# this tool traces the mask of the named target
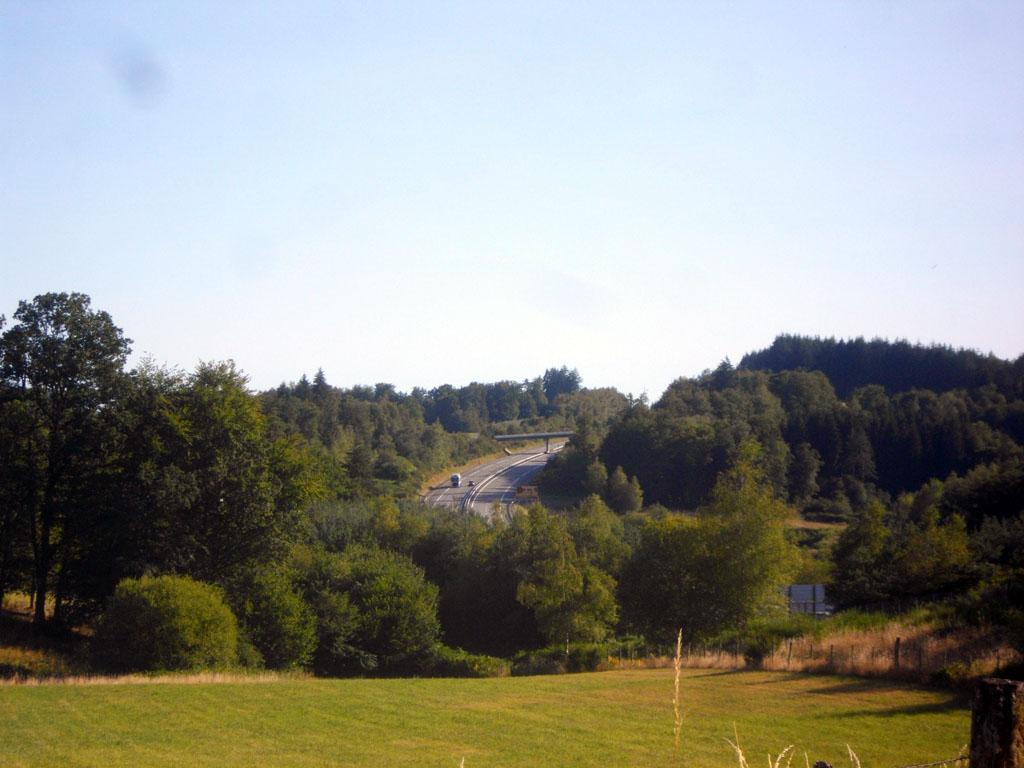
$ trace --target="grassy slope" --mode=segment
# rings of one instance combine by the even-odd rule
[[[299,680],[268,683],[0,687],[0,764],[7,766],[174,766],[186,764],[201,766],[457,766],[464,756],[466,768],[481,766],[730,766],[736,764],[724,739],[732,736],[734,723],[748,758],[755,765],[792,742],[816,758],[846,766],[845,743],[850,743],[865,765],[903,765],[953,757],[968,739],[969,715],[941,693],[849,678],[687,670],[683,682],[684,718],[682,756],[672,752],[672,670],[643,670],[565,676],[476,680]]]

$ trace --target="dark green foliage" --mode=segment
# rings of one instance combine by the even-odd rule
[[[833,553],[834,572],[829,594],[838,607],[899,607],[902,602],[941,598],[963,590],[971,584],[977,572],[977,564],[972,556],[966,527],[962,518],[955,514],[942,518],[938,505],[942,490],[941,482],[933,481],[913,495],[903,495],[889,511],[876,501],[860,513],[838,539]]]
[[[609,635],[617,620],[617,606],[614,599],[615,581],[608,575],[579,556],[564,521],[549,514],[538,504],[528,510],[514,515],[508,527],[499,533],[495,543],[498,559],[512,569],[518,578],[515,590],[516,601],[531,612],[539,632],[550,642],[567,641],[601,641]]]
[[[568,512],[568,527],[577,551],[580,556],[610,575],[616,576],[630,553],[630,547],[625,542],[625,531],[623,522],[597,495],[591,495]]]
[[[422,571],[403,556],[383,550],[353,546],[346,550],[344,556],[349,566],[346,590],[359,615],[353,640],[358,647],[378,657],[382,664],[395,660],[425,653],[436,642],[439,632],[437,617],[437,587],[426,581]]]
[[[505,574],[491,562],[488,554],[495,535],[493,527],[476,514],[447,508],[423,510],[423,516],[428,528],[412,549],[412,558],[425,572],[427,580],[439,586],[438,614],[446,643],[476,651],[505,652],[508,647],[514,648],[518,638],[508,636],[508,626],[515,621],[509,615],[518,615],[520,608],[514,598],[514,586],[501,576]]]
[[[131,491],[125,502],[131,507],[138,554],[146,568],[187,573],[202,579],[223,584],[243,569],[281,556],[288,541],[294,537],[301,508],[322,493],[310,470],[312,461],[300,445],[269,441],[258,401],[245,389],[245,377],[230,363],[201,365],[195,373],[187,377],[144,369],[134,375],[132,397],[126,404],[127,439],[133,450],[126,454],[125,479]]]
[[[639,511],[643,503],[643,494],[636,477],[628,478],[621,467],[616,467],[614,471],[609,475],[604,495],[609,505],[616,513],[623,514]]]
[[[47,294],[22,304],[0,337],[0,597],[12,588],[35,593],[38,621],[48,600],[68,626],[93,616],[125,576],[182,573],[226,588],[243,623],[242,661],[277,667],[310,665],[322,674],[473,669],[477,657],[437,649],[439,641],[475,652],[510,654],[524,648],[602,641],[618,628],[619,597],[626,624],[666,643],[680,624],[696,639],[749,621],[777,595],[790,548],[781,532],[784,498],[810,519],[851,523],[835,544],[832,595],[841,604],[894,609],[909,601],[962,598],[977,619],[1019,626],[1016,613],[980,614],[983,602],[1014,591],[1024,545],[1024,360],[1009,363],[971,353],[880,342],[820,342],[787,337],[735,368],[728,361],[694,379],[677,379],[653,407],[610,389],[583,390],[578,371],[554,367],[533,380],[398,392],[389,384],[343,389],[330,386],[323,372],[256,397],[232,363],[205,363],[189,375],[145,364],[125,374],[128,339],[81,294]],[[450,510],[427,510],[414,500],[427,474],[499,448],[489,434],[569,428],[577,433],[544,474],[540,484],[566,511],[558,517],[539,507],[491,522]],[[805,550],[797,566],[806,578],[824,579],[829,541],[792,533]],[[755,370],[785,355],[812,370]],[[766,648],[759,635],[751,641],[751,659]],[[693,519],[669,510],[700,510]]]
[[[1024,512],[1012,518],[985,517],[977,530],[972,534],[970,542],[973,558],[983,578],[989,576],[996,571],[1006,568],[1024,568]]]
[[[800,369],[825,372],[841,397],[848,397],[855,389],[871,384],[880,384],[889,392],[901,392],[913,389],[926,389],[941,392],[964,388],[975,388],[990,384],[995,385],[1002,391],[1012,391],[1020,372],[1014,373],[1013,364],[990,355],[985,356],[970,350],[955,350],[951,347],[914,345],[902,340],[891,342],[877,338],[870,341],[859,338],[849,340],[781,335],[767,349],[745,355],[741,361],[739,368],[778,371]]]
[[[597,671],[623,658],[635,657],[658,652],[655,647],[646,645],[642,638],[631,637],[627,636],[618,640],[601,643],[574,643],[555,645],[539,649],[522,651],[516,654],[513,660],[512,674],[516,676],[586,672]]]
[[[317,642],[315,617],[311,609],[296,592],[288,574],[279,570],[266,569],[244,574],[232,583],[229,594],[230,603],[239,622],[246,641],[253,647],[266,667],[272,669],[289,669],[308,665],[311,661]]]
[[[125,580],[119,583],[99,622],[92,643],[93,659],[99,668],[113,672],[189,670],[224,668],[237,662],[237,627],[235,617],[225,603],[221,591],[214,587],[182,576],[161,576]]]
[[[512,674],[516,676],[586,672],[598,671],[599,665],[609,657],[609,646],[596,643],[571,643],[567,645],[554,646],[532,651],[524,651],[516,655],[513,661]]]
[[[729,627],[741,626],[778,599],[796,555],[784,535],[783,522],[787,514],[785,506],[774,497],[769,483],[756,466],[756,455],[752,446],[743,448],[740,462],[717,481],[710,503],[695,517],[671,514],[649,521],[642,530],[640,541],[623,570],[619,593],[626,624],[655,642],[670,643],[679,627],[692,642],[708,638]]]
[[[761,463],[776,492],[816,513],[840,520],[846,515],[821,507],[848,502],[857,511],[872,499],[915,489],[932,477],[944,477],[954,472],[966,478],[981,462],[1004,468],[973,477],[954,493],[965,507],[980,503],[1016,514],[1014,485],[1024,474],[1024,448],[1014,440],[1024,424],[1024,380],[1015,366],[986,357],[983,368],[1001,372],[980,376],[970,390],[893,390],[869,378],[858,381],[857,388],[837,387],[846,401],[838,399],[833,384],[822,371],[784,370],[769,374],[744,364],[738,371],[726,364],[695,379],[675,381],[651,410],[636,404],[612,425],[598,452],[606,468],[620,467],[638,479],[648,501],[693,510],[707,499],[715,477],[733,463],[741,442],[753,437],[764,446]],[[993,478],[1003,494],[1001,499],[986,489],[986,478]],[[964,515],[972,529],[984,514]],[[907,350],[893,344],[887,354],[902,356]],[[584,463],[566,476],[582,477]],[[916,352],[899,365],[905,371]],[[886,345],[873,342],[871,348],[879,351]]]
[[[446,643],[481,652],[506,655],[525,647],[537,647],[547,641],[564,642],[566,637],[583,640],[607,637],[616,622],[617,608],[614,599],[614,580],[601,568],[619,563],[627,550],[617,536],[622,527],[617,517],[596,498],[580,512],[573,512],[569,523],[536,506],[527,511],[517,511],[508,522],[489,524],[472,515],[446,510],[430,510],[430,528],[414,547],[413,556],[440,589],[440,617]]]
[[[568,395],[579,391],[582,379],[578,371],[574,369],[570,371],[565,365],[558,369],[547,369],[542,377],[544,393],[548,401],[552,402],[561,395]]]
[[[766,476],[780,495],[786,493],[790,451],[782,435],[785,415],[779,400],[768,388],[768,378],[763,374],[720,369],[716,373],[706,373],[698,380],[679,379],[671,385],[654,408],[634,407],[612,426],[600,450],[600,458],[606,466],[623,468],[626,474],[636,477],[648,502],[660,503],[674,509],[694,509],[707,500],[717,475],[732,465],[745,441],[755,439],[763,446],[759,461]]]
[[[1003,627],[1006,638],[1020,653],[1024,653],[1024,567],[1015,567],[1001,570],[958,598],[954,604],[958,617],[967,624],[989,626],[993,625]]]
[[[352,604],[345,589],[348,577],[348,568],[341,556],[314,549],[298,548],[293,554],[293,565],[297,573],[297,580],[303,597],[314,613],[317,640],[311,667],[320,675],[336,675],[357,670],[373,670],[377,665],[377,657],[352,644],[358,619],[357,610]]]
[[[548,464],[537,482],[545,492],[561,496],[579,497],[594,494],[603,495],[606,491],[609,479],[607,470],[598,458],[598,450],[601,440],[597,427],[591,418],[582,418],[577,422],[575,433],[568,443]]]
[[[826,523],[844,523],[849,522],[853,519],[854,513],[848,499],[841,493],[834,499],[817,498],[807,503],[802,510],[803,517],[810,521]]]
[[[482,678],[508,676],[511,672],[511,666],[506,660],[491,656],[469,653],[463,650],[442,645],[437,645],[416,665],[416,673],[431,677]]]
[[[833,553],[835,568],[834,578],[828,593],[837,606],[880,605],[888,598],[891,578],[882,555],[888,551],[891,532],[885,524],[885,508],[876,502],[858,515],[839,538]]]
[[[31,547],[37,625],[45,621],[43,607],[52,586],[55,597],[55,615],[60,622],[73,619],[67,609],[81,598],[94,604],[114,585],[104,583],[105,569],[91,568],[89,560],[110,557],[104,535],[110,532],[106,512],[110,478],[109,459],[118,450],[113,406],[125,385],[123,369],[130,343],[106,312],[91,310],[89,297],[78,293],[48,293],[18,304],[13,324],[0,338],[0,418],[0,437],[4,441],[5,466],[0,475],[5,487],[0,496],[6,509],[1,519],[5,543],[0,549],[0,597],[7,586],[15,560],[14,543],[6,543],[7,537],[27,537]]]
[[[339,554],[313,550],[299,551],[295,562],[305,597],[317,617],[317,645],[313,666],[319,673],[329,674],[378,669],[382,671],[405,669],[433,648],[439,636],[437,613],[438,588],[424,579],[423,571],[403,555],[354,543]]]
[[[944,514],[960,514],[971,529],[979,528],[987,518],[1004,519],[1019,518],[1024,512],[1024,461],[1018,458],[997,463],[978,465],[961,477],[953,476],[944,483],[941,505]]]

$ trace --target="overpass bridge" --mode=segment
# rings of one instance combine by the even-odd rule
[[[556,432],[546,432],[528,433],[509,435],[497,435],[493,438],[498,441],[520,441],[545,439],[545,453],[550,453],[550,439],[555,438],[568,438],[576,434],[572,431],[558,431]]]

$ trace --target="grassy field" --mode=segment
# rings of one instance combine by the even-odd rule
[[[725,739],[733,736],[734,724],[748,759],[756,766],[791,743],[798,746],[796,765],[804,766],[803,753],[845,767],[848,742],[866,766],[899,766],[953,757],[968,740],[969,712],[953,703],[948,694],[859,679],[760,672],[684,671],[682,686],[684,714],[681,751],[673,751],[672,670],[661,669],[543,677],[472,680],[283,680],[272,682],[0,686],[0,766],[457,766],[463,757],[467,768],[482,766],[733,766],[736,762]]]

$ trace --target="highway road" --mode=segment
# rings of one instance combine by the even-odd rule
[[[489,518],[497,503],[502,512],[508,510],[514,500],[516,488],[521,485],[528,485],[534,477],[544,466],[554,453],[561,449],[563,444],[553,445],[549,454],[535,449],[512,454],[463,472],[461,488],[454,488],[449,485],[436,486],[424,495],[424,501],[431,505],[467,509]],[[474,486],[468,486],[471,480]]]

